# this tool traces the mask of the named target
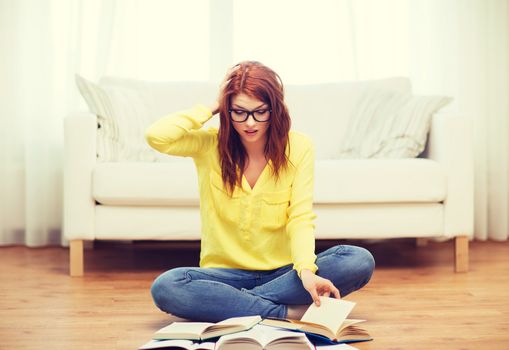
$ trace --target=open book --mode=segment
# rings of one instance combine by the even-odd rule
[[[218,337],[222,335],[248,330],[261,321],[261,317],[258,315],[254,316],[236,317],[227,319],[217,323],[191,322],[175,322],[155,332],[152,338],[157,340],[174,339],[203,340]]]
[[[306,350],[315,349],[314,345],[309,341],[304,333],[278,329],[261,325],[256,325],[250,330],[227,335],[221,337],[216,344],[216,350],[236,350],[240,349],[245,350],[269,350],[273,349],[282,350]]]
[[[373,340],[367,331],[357,326],[357,324],[366,320],[350,319],[346,318],[356,304],[353,302],[339,299],[324,297],[320,297],[321,305],[319,308],[313,302],[300,320],[269,318],[263,320],[260,324],[300,331],[307,333],[317,335],[338,343],[346,343]]]

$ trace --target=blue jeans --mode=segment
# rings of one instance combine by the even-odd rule
[[[265,271],[257,271],[222,268],[210,268],[184,267],[172,269],[158,276],[151,287],[152,296],[157,307],[163,311],[180,317],[197,321],[217,322],[232,317],[254,315],[259,315],[263,318],[268,317],[278,317],[283,318],[287,316],[287,305],[304,304],[312,304],[312,298],[304,288],[292,264],[277,269]],[[316,274],[330,280],[340,291],[342,297],[364,286],[371,278],[375,265],[374,259],[370,252],[364,248],[348,245],[338,245],[318,254],[315,262],[319,269]]]

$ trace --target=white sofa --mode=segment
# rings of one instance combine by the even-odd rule
[[[302,86],[286,86],[286,100],[293,121],[292,128],[310,135],[316,147],[314,210],[317,215],[316,223],[316,239],[376,239],[409,237],[422,238],[455,238],[455,271],[468,271],[468,242],[473,233],[473,169],[469,124],[461,116],[434,115],[426,149],[417,159],[336,159],[340,141],[359,96],[369,86],[379,86],[400,91],[411,91],[410,81],[404,77],[376,81]],[[63,227],[65,237],[70,240],[70,275],[83,276],[83,242],[89,240],[200,240],[200,219],[196,172],[192,159],[164,156],[157,162],[124,161],[120,162],[98,162],[96,154],[97,134],[97,117],[90,113],[76,113],[65,118],[64,218]],[[170,88],[161,83],[150,86],[134,81],[109,79],[102,83],[119,86],[126,85],[134,89],[153,89],[158,117],[170,112],[192,106],[191,102],[208,103],[218,94],[215,84],[183,83],[181,90],[174,82]],[[217,116],[209,122],[211,126],[218,126]]]

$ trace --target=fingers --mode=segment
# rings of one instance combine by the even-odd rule
[[[320,306],[320,301],[318,293],[315,287],[308,292],[310,293],[312,298],[314,302],[317,306]]]
[[[338,290],[330,280],[317,276],[313,274],[303,274],[303,281],[305,289],[309,292],[311,296],[313,301],[317,306],[321,306],[320,297],[321,296],[329,298],[332,294],[336,299],[341,299],[340,291]]]
[[[225,90],[229,83],[231,82],[233,73],[241,67],[242,66],[238,64],[228,69],[224,78],[220,85],[220,90],[221,92]]]
[[[223,81],[220,86],[220,90],[222,91],[225,90],[225,89],[228,85],[231,80],[230,78],[224,80]]]
[[[341,297],[339,290],[331,283],[333,282],[330,282],[323,286],[323,287],[318,294],[326,297],[330,297],[331,295],[332,294],[335,298],[340,299]]]
[[[330,285],[328,287],[328,295],[333,294],[335,298],[340,299],[341,297],[339,290],[330,282]]]
[[[227,74],[231,74],[232,73],[241,67],[241,65],[239,64],[237,64],[228,69]]]

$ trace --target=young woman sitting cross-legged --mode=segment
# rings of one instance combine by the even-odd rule
[[[312,141],[303,133],[290,130],[291,120],[284,98],[283,83],[274,71],[258,62],[249,61],[239,63],[230,69],[221,85],[218,100],[210,105],[198,104],[190,109],[173,113],[158,120],[146,129],[146,138],[151,147],[168,155],[192,157],[198,173],[201,217],[202,221],[200,267],[182,267],[172,269],[160,275],[153,283],[151,291],[155,304],[163,311],[186,319],[215,322],[237,316],[259,315],[263,317],[298,318],[313,301],[319,304],[320,295],[339,298],[363,287],[371,278],[375,264],[373,257],[365,248],[348,245],[337,245],[315,256],[313,197],[314,179],[314,149]],[[204,129],[202,125],[218,113],[221,127]]]

